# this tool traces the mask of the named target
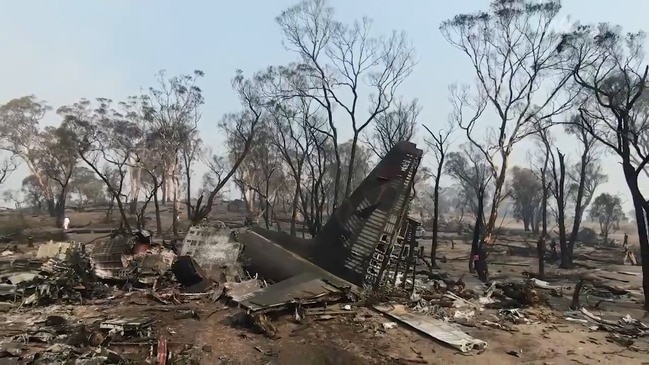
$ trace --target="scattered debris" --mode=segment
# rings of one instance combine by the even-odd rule
[[[321,236],[311,240],[297,240],[277,232],[262,233],[258,227],[241,232],[232,230],[222,222],[191,227],[179,248],[154,242],[149,231],[139,231],[130,236],[113,234],[111,238],[93,243],[91,247],[74,242],[51,242],[40,245],[34,258],[24,259],[17,248],[2,250],[0,265],[0,310],[10,313],[4,318],[0,355],[3,363],[61,363],[75,358],[75,364],[127,363],[133,353],[144,354],[136,363],[172,364],[191,356],[189,349],[212,354],[212,347],[174,343],[178,328],[159,319],[162,313],[167,320],[184,320],[197,324],[226,309],[236,307],[240,313],[226,318],[234,325],[253,327],[271,338],[277,338],[277,319],[290,317],[301,328],[323,320],[322,326],[348,322],[379,336],[388,336],[403,330],[398,323],[465,353],[485,351],[488,343],[471,335],[460,328],[493,328],[510,332],[523,332],[523,327],[545,322],[541,312],[558,301],[567,309],[570,287],[552,279],[540,280],[530,275],[520,279],[502,278],[486,285],[469,276],[451,276],[428,264],[415,238],[420,224],[407,216],[408,192],[422,152],[411,144],[399,144],[398,149],[408,158],[392,153],[390,158],[401,163],[380,164],[359,187],[372,192],[365,197],[352,194],[355,207],[348,201],[334,214]],[[608,340],[629,348],[649,333],[648,325],[628,315],[617,321],[603,319],[585,308],[598,308],[601,302],[630,295],[632,290],[581,277],[572,296],[572,312],[565,313],[565,320],[582,324],[590,330],[606,331]],[[66,304],[117,306],[127,302],[139,309],[125,316],[102,312],[96,316],[77,317],[59,308]],[[426,363],[421,352],[411,348],[416,357],[393,357],[394,362]],[[267,357],[278,355],[273,349],[255,344],[250,347]],[[363,313],[362,306],[372,308],[386,316],[380,320]],[[202,305],[221,300],[221,308],[204,310]],[[510,356],[523,357],[522,350],[505,351]],[[625,283],[625,280],[601,276],[605,279]],[[595,305],[589,304],[589,298],[600,300]],[[528,266],[509,262],[503,266]],[[631,277],[636,273],[618,272]],[[585,306],[579,300],[586,295]],[[381,231],[366,227],[383,227]]]
[[[39,245],[38,251],[36,255],[36,259],[44,259],[51,258],[61,260],[66,260],[68,250],[73,246],[73,242],[57,242],[51,241],[48,243]]]
[[[387,306],[382,306],[376,305],[375,309],[439,341],[447,344],[465,353],[476,349],[481,350],[487,347],[487,343],[481,340],[473,338],[458,328],[446,322],[427,316],[410,312],[403,305]]]
[[[211,286],[211,282],[207,278],[207,276],[203,269],[196,263],[192,257],[188,256],[179,256],[172,266],[172,271],[179,282],[191,291],[196,291],[198,292],[206,290]]]

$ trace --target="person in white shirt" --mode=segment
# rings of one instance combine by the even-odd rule
[[[63,224],[63,228],[66,232],[67,231],[69,227],[70,221],[69,217],[66,216],[64,219]]]

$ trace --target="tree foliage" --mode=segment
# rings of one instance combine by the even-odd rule
[[[514,202],[514,217],[523,222],[525,231],[534,230],[536,215],[539,210],[542,198],[542,184],[540,179],[531,169],[515,166],[512,170],[512,176],[510,184],[510,195]]]
[[[607,240],[612,229],[619,226],[620,221],[625,220],[625,215],[623,211],[622,204],[620,197],[606,193],[602,193],[594,199],[590,211],[590,215],[591,219],[598,222],[600,227],[600,233],[604,240]]]

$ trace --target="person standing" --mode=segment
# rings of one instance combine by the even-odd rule
[[[69,227],[70,221],[69,217],[66,216],[63,221],[63,227],[64,231],[67,231]]]

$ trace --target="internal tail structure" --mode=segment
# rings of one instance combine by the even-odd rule
[[[411,142],[401,141],[394,146],[348,198],[342,203],[315,239],[314,256],[317,265],[358,286],[376,288],[383,284],[394,284],[400,276],[404,282],[408,269],[414,264],[413,256],[417,245],[415,237],[418,222],[408,219],[409,205],[414,193],[414,178],[424,152]]]

